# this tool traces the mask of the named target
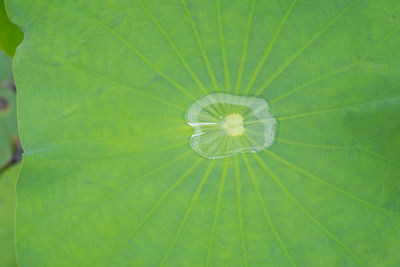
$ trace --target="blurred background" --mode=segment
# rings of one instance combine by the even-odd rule
[[[16,48],[23,39],[23,32],[9,20],[4,4],[4,0],[0,0],[0,267],[6,267],[17,266],[15,254],[14,228],[16,201],[16,185],[19,168],[19,163],[21,160],[23,151],[19,140],[18,133],[16,103],[16,88],[12,71],[12,62]]]

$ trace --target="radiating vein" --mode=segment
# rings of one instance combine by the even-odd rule
[[[206,261],[206,266],[210,266],[209,265],[211,259],[215,234],[217,224],[219,216],[222,197],[226,178],[229,159],[227,159],[229,158],[225,159],[224,167],[219,186],[218,191],[217,198],[217,202],[216,206],[215,211],[212,228],[210,235],[208,249]]]
[[[226,51],[225,49],[224,38],[223,26],[221,10],[221,0],[217,0],[216,3],[218,24],[219,38],[221,49],[222,56],[224,68],[225,83],[226,91],[230,93],[230,79],[229,68]]]
[[[176,118],[176,119],[168,117],[156,117],[140,116],[136,113],[135,112],[129,113],[108,113],[107,111],[99,109],[81,109],[77,110],[82,114],[84,115],[86,114],[90,114],[94,116],[92,118],[98,117],[99,112],[101,112],[102,118],[112,117],[111,118],[111,119],[118,118],[124,118],[124,120],[137,121],[144,121],[149,122],[156,121],[170,123],[184,124],[188,126],[190,129],[190,126],[186,124],[184,118]],[[160,114],[163,115],[165,114]]]
[[[235,94],[238,94],[239,92],[240,87],[243,74],[244,66],[247,56],[247,51],[249,35],[253,18],[256,1],[257,0],[252,0],[251,6],[247,22],[247,24],[244,39],[241,55],[241,58],[238,73],[237,79],[236,81]]]
[[[291,169],[297,172],[302,174],[307,177],[319,183],[329,187],[334,190],[360,203],[377,210],[393,218],[391,212],[377,205],[364,200],[349,192],[324,180],[295,165],[278,156],[278,155],[268,150],[267,149],[266,153],[286,166]]]
[[[235,166],[235,170],[236,190],[236,204],[240,233],[241,243],[242,249],[244,266],[247,267],[248,265],[248,255],[246,245],[245,233],[244,229],[242,212],[241,203],[241,190],[240,175],[238,161],[236,156],[234,159]]]
[[[180,111],[184,111],[182,107],[174,105],[162,99],[146,93],[140,90],[124,84],[119,81],[112,79],[101,73],[99,73],[93,70],[90,70],[81,66],[80,66],[72,64],[69,65],[63,64],[59,67],[66,69],[65,70],[73,71],[81,75],[83,71],[84,72],[88,74],[92,74],[104,80],[115,84],[119,86],[132,93],[138,94],[143,96],[147,98],[162,104],[166,106],[168,106]],[[36,64],[47,65],[51,65],[51,63],[45,62],[33,62]],[[41,91],[37,91],[38,94]]]
[[[87,16],[89,16],[100,25],[104,28],[106,29],[114,36],[119,40],[130,50],[140,58],[144,62],[153,69],[156,73],[162,77],[181,92],[187,96],[192,99],[194,99],[194,98],[185,88],[162,71],[155,65],[142,53],[125,39],[123,36],[118,33],[112,28],[101,21],[100,19],[93,15],[88,12],[86,12]]]
[[[300,113],[292,115],[280,117],[277,118],[278,121],[282,121],[289,120],[306,117],[311,116],[319,115],[328,113],[341,111],[353,108],[359,106],[357,105],[348,105],[350,106],[346,106],[334,108],[323,110],[311,111],[313,112]]]
[[[196,161],[193,165],[176,180],[175,183],[170,186],[162,195],[158,200],[154,206],[148,211],[144,217],[139,223],[139,224],[134,227],[119,244],[114,250],[111,254],[115,256],[127,243],[149,219],[157,209],[164,201],[175,189],[177,187],[185,180],[204,159],[200,157],[200,159]]]
[[[143,4],[143,0],[138,0],[139,3],[145,12],[146,16],[153,22],[168,42],[178,57],[184,67],[195,82],[200,89],[205,93],[208,94],[207,90],[201,82],[193,70],[192,70],[187,62],[182,55],[180,51],[176,46],[172,39],[169,36],[162,26],[160,25],[156,19],[152,14],[148,8]]]
[[[304,207],[288,190],[283,184],[276,174],[269,168],[257,154],[253,154],[255,158],[259,164],[266,172],[278,186],[295,204],[299,208],[316,226],[329,237],[333,240],[349,254],[359,265],[363,265],[359,258],[357,256],[351,249],[332,233],[324,226],[307,210]]]
[[[118,136],[119,135],[93,137],[89,136],[85,136],[81,138],[73,138],[66,140],[63,142],[58,141],[55,145],[59,145],[68,144],[70,145],[80,141],[81,142],[97,141],[103,143],[119,143],[124,140],[128,140],[131,141],[144,138],[150,138],[166,136],[170,135],[176,137],[182,138],[186,138],[187,136],[185,132],[182,132],[182,130],[187,130],[187,127],[176,127],[171,129],[169,128],[164,131],[158,130],[160,131],[155,130],[150,134],[146,132],[142,135],[138,135]],[[170,141],[175,141],[175,139],[173,140]]]
[[[188,146],[189,144],[188,140],[185,140],[185,141],[166,146],[162,146],[155,149],[150,150],[143,152],[134,151],[130,152],[122,153],[111,155],[107,155],[101,156],[97,155],[91,156],[78,156],[80,155],[67,156],[63,155],[55,157],[53,155],[52,159],[56,159],[63,160],[67,159],[72,160],[78,161],[83,160],[108,160],[112,159],[125,158],[125,159],[131,156],[136,156],[140,155],[145,156],[146,154],[164,151],[183,146],[184,145]],[[55,151],[57,149],[40,149],[42,150],[37,150],[29,153],[27,154],[35,154],[39,153]]]
[[[400,128],[389,132],[387,132],[381,135],[370,138],[366,141],[360,142],[358,145],[358,147],[360,147],[364,145],[370,144],[374,142],[376,142],[385,138],[389,138],[400,133]]]
[[[325,79],[327,78],[346,71],[356,66],[364,60],[369,55],[376,49],[379,47],[387,40],[400,30],[400,28],[396,28],[396,29],[392,31],[387,34],[378,42],[370,49],[363,55],[359,59],[348,65],[340,68],[331,72],[324,74],[316,78],[314,78],[297,87],[290,90],[275,98],[270,101],[270,104],[280,101],[286,98],[300,90],[312,84]]]
[[[118,187],[105,195],[99,199],[85,203],[83,204],[88,204],[88,205],[84,211],[82,212],[82,216],[80,216],[78,220],[75,221],[80,222],[85,221],[84,219],[89,215],[91,211],[94,211],[93,207],[117,195],[126,189],[144,179],[160,171],[176,162],[181,159],[188,156],[188,154],[193,152],[191,150],[187,150],[187,151],[169,160],[163,164],[156,167],[149,172],[134,179],[130,182]],[[76,225],[75,225],[74,229],[78,226]],[[39,155],[34,155],[37,156],[41,156]]]
[[[206,54],[203,43],[201,39],[195,24],[192,17],[190,10],[188,7],[187,2],[186,0],[182,0],[183,2],[184,8],[187,15],[197,42],[200,50],[209,75],[213,85],[216,91],[218,91],[218,86],[214,75],[213,70]]]
[[[257,89],[256,95],[258,95],[262,94],[266,87],[287,68],[290,64],[317,40],[332,26],[345,14],[350,10],[350,8],[359,0],[356,0],[352,2],[347,6],[336,16],[319,32],[312,38],[301,48],[296,52],[284,63],[271,75],[269,79],[264,82],[258,90]]]
[[[368,57],[372,52],[383,44],[395,34],[399,32],[400,30],[400,26],[399,26],[392,31],[387,34],[371,48],[360,58],[360,62],[361,61]]]
[[[380,154],[369,150],[364,148],[358,147],[355,148],[357,149],[368,154],[380,159],[386,162],[390,163],[399,167],[400,167],[400,162],[398,162],[394,160],[388,158]]]
[[[247,158],[245,154],[242,154],[242,157],[245,164],[248,170],[249,175],[256,193],[262,209],[269,225],[273,233],[275,238],[278,242],[282,250],[292,266],[296,266],[296,265],[293,260],[281,238],[270,216],[263,198],[259,187],[256,181],[254,173]]]
[[[344,150],[354,149],[354,147],[348,146],[343,146],[329,145],[319,144],[303,143],[292,140],[289,140],[281,138],[276,137],[275,140],[279,142],[293,145],[306,147],[323,149]]]
[[[128,91],[130,91],[136,94],[141,95],[147,98],[155,101],[164,105],[175,109],[179,111],[184,111],[184,109],[180,106],[175,105],[161,98],[159,98],[151,94],[148,94],[142,91],[129,86],[122,83],[116,80],[110,78],[103,74],[95,72],[96,71],[86,69],[82,67],[74,65],[73,64],[74,69],[66,65],[61,66],[66,69],[74,71],[79,73],[84,72],[94,75],[104,80],[114,84]]]
[[[209,176],[216,161],[215,160],[210,163],[208,168],[205,173],[191,201],[190,205],[186,211],[184,216],[176,233],[164,257],[162,262],[161,262],[160,266],[164,266],[167,261],[169,256],[174,248],[179,237],[184,227],[187,220],[191,214],[199,196],[204,185],[207,181],[208,177]]]
[[[247,87],[246,86],[245,94],[248,94],[266,61],[275,43],[281,31],[283,26],[287,20],[293,9],[297,1],[298,0],[293,0],[282,19],[277,28],[263,55],[254,72]]]
[[[193,151],[189,150],[188,150],[183,153],[171,159],[166,162],[165,163],[153,168],[151,171],[137,178],[132,180],[132,181],[121,186],[104,196],[99,200],[96,201],[96,203],[102,202],[112,198],[139,181],[143,180],[143,179],[152,175],[164,169],[169,166],[186,157]]]
[[[400,100],[400,98],[390,98],[386,99],[382,99],[380,100],[369,101],[362,103],[358,103],[350,105],[322,110],[312,111],[313,112],[300,113],[288,116],[285,116],[277,118],[279,120],[277,121],[282,121],[311,116],[324,114],[334,112],[343,111],[354,108],[374,104],[383,104],[383,103],[391,101],[397,104],[396,101]]]
[[[354,63],[348,65],[333,71],[320,76],[316,78],[310,80],[304,83],[299,86],[294,88],[279,96],[275,98],[270,101],[270,104],[280,101],[292,95],[298,91],[319,81],[321,81],[327,78],[346,71],[357,65],[354,61]]]

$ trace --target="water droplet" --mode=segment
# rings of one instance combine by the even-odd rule
[[[265,99],[255,97],[239,96],[223,93],[214,93],[205,96],[195,101],[187,110],[185,116],[186,122],[193,127],[193,134],[191,138],[191,146],[193,150],[202,156],[211,159],[230,157],[240,153],[256,153],[265,150],[272,145],[276,131],[277,121],[269,111],[269,106]]]

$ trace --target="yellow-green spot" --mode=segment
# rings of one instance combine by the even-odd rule
[[[238,136],[243,135],[243,134],[245,130],[243,123],[243,118],[240,114],[236,113],[234,113],[225,117],[225,119],[222,125],[227,135],[232,136]]]

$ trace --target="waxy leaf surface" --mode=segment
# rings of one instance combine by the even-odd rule
[[[323,1],[295,0],[258,1],[254,0],[150,0],[142,1],[120,0],[6,0],[11,19],[25,30],[25,39],[17,51],[14,68],[18,90],[20,132],[25,154],[18,186],[17,230],[17,247],[20,266],[375,266],[398,266],[400,262],[400,161],[400,32],[400,6],[397,0],[327,0]],[[191,127],[185,122],[184,113],[194,101],[215,92],[265,98],[277,123],[275,142],[265,151],[212,160],[201,157],[190,146]]]

